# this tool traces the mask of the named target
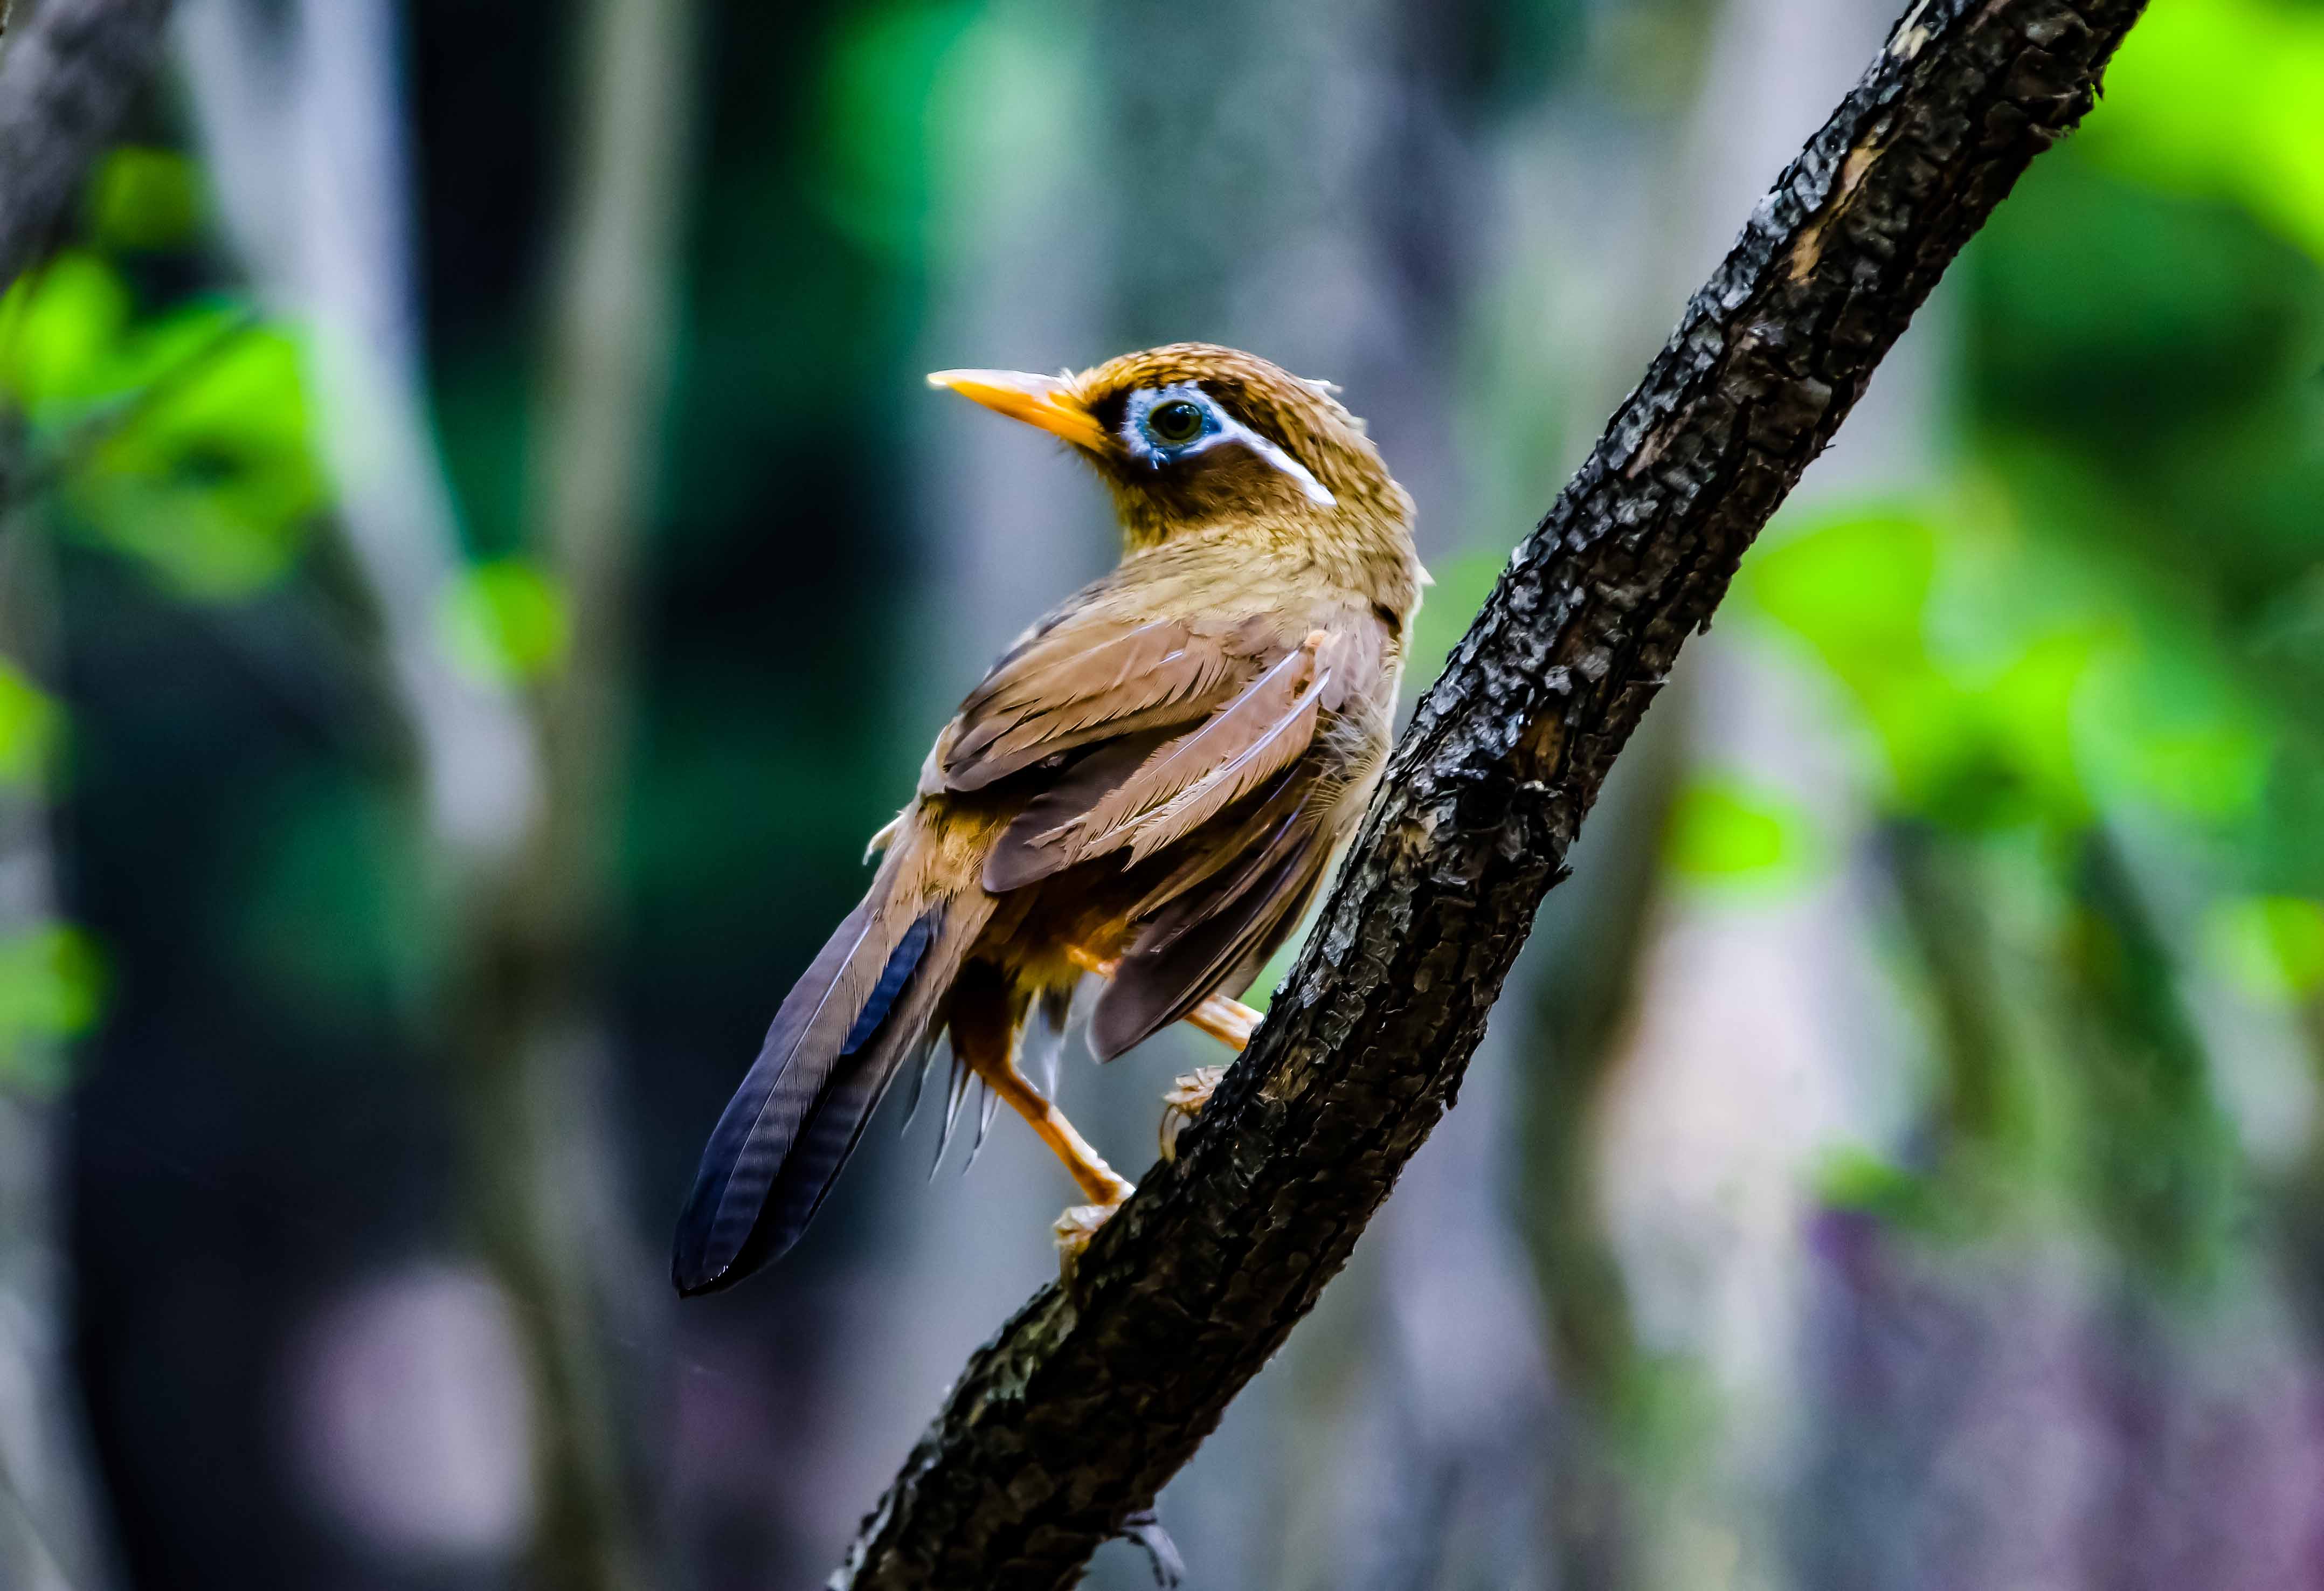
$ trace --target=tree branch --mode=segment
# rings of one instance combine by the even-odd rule
[[[0,287],[12,280],[42,250],[99,149],[114,136],[135,94],[144,84],[159,58],[161,29],[170,11],[169,0],[46,0],[14,31],[0,58]]]
[[[1606,773],[1692,632],[1707,624],[1746,548],[1841,421],[1943,270],[2034,156],[2071,128],[2093,102],[2103,66],[2140,11],[2139,0],[1916,0],[1868,72],[1775,184],[1581,470],[1529,538],[1409,727],[1308,945],[1249,1053],[1230,1072],[1203,1118],[1090,1246],[1071,1289],[1045,1288],[976,1355],[833,1578],[835,1587],[1063,1587],[1129,1514],[1150,1503],[1312,1305],[1453,1094],[1500,986]]]

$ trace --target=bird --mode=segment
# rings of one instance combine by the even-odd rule
[[[1055,437],[1098,474],[1120,521],[1120,562],[1033,623],[965,697],[928,752],[911,801],[871,840],[873,881],[782,1002],[758,1055],[711,1133],[677,1228],[671,1277],[685,1297],[727,1288],[786,1252],[821,1205],[890,1085],[907,1069],[924,1078],[939,1039],[949,1038],[954,1079],[945,1131],[971,1078],[1012,1108],[1056,1155],[1085,1200],[1056,1223],[1064,1265],[1133,1191],[1023,1071],[1020,1044],[1036,1011],[1056,1025],[1086,976],[1103,979],[1084,1036],[1102,1062],[1184,1019],[1240,1051],[1259,1019],[1238,998],[1305,916],[1385,768],[1410,628],[1428,577],[1415,547],[1413,502],[1334,387],[1222,345],[1181,342],[1052,377],[1002,370],[943,370],[927,382]],[[1198,1114],[1219,1070],[1204,1068],[1167,1096],[1176,1119]]]

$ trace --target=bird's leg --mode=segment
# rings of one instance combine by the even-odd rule
[[[1018,1023],[1007,992],[997,979],[974,976],[982,969],[971,968],[955,986],[950,1022],[954,1047],[968,1068],[989,1085],[996,1096],[1021,1116],[1065,1167],[1091,1203],[1067,1209],[1054,1226],[1061,1256],[1068,1266],[1103,1220],[1134,1191],[1134,1185],[1115,1173],[1049,1099],[1027,1078],[1017,1064]]]
[[[1185,1126],[1201,1114],[1225,1070],[1222,1067],[1200,1067],[1177,1078],[1164,1098],[1165,1109],[1159,1127],[1160,1153],[1165,1160],[1174,1160],[1176,1141]],[[1205,998],[1184,1019],[1191,1025],[1220,1041],[1237,1053],[1244,1051],[1263,1014],[1236,1000],[1214,994]],[[1110,979],[1119,967],[1119,960],[1101,958],[1079,947],[1069,947],[1065,954],[1072,964]]]

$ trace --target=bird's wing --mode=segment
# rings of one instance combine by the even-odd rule
[[[1010,652],[964,702],[939,762],[943,786],[956,793],[979,789],[1058,753],[1203,716],[1250,670],[1255,648],[1241,629],[1178,616],[1127,620],[1101,612],[1073,615],[1037,631]]]
[[[1104,745],[1085,752],[1026,806],[995,847],[984,870],[987,889],[1004,892],[1084,861],[1124,850],[1130,866],[1189,836],[1292,769],[1310,749],[1323,713],[1339,709],[1355,681],[1379,667],[1377,656],[1364,655],[1364,624],[1312,628],[1293,644],[1262,639],[1247,622],[1236,633],[1257,657],[1240,667],[1231,653],[1221,676],[1238,687],[1179,708],[1180,724],[1155,727],[1153,708],[1135,713]]]

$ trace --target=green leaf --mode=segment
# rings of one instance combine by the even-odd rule
[[[1924,655],[1924,615],[1934,577],[1937,533],[1925,518],[1894,508],[1837,518],[1765,547],[1747,564],[1748,593],[1760,609],[1816,646],[1842,678],[1858,685]]]
[[[2108,69],[2106,97],[2076,139],[2077,151],[2126,178],[2183,191],[2234,198],[2324,260],[2324,11],[2276,0],[2174,0],[2142,20]]]
[[[113,357],[130,317],[131,299],[127,287],[110,266],[88,253],[69,251],[19,278],[0,300],[0,382],[36,425],[122,389]]]
[[[1696,779],[1680,791],[1674,804],[1665,841],[1665,865],[1678,878],[1696,884],[1761,887],[1791,883],[1806,870],[1814,853],[1811,824],[1803,812],[1779,793],[1748,785],[1738,779],[1716,777]]]
[[[2217,903],[2206,915],[2202,933],[2208,960],[2236,988],[2253,999],[2270,1004],[2294,1003],[2324,989],[2324,902],[2301,897],[2254,896]]]
[[[12,664],[0,658],[0,787],[21,788],[34,784],[47,769],[61,731],[64,714],[57,703]]]
[[[147,395],[129,423],[104,437],[69,483],[69,499],[96,538],[144,561],[181,594],[211,601],[240,598],[281,579],[294,565],[328,495],[312,452],[300,348],[281,330],[247,326],[229,307],[209,306],[179,312],[142,329],[117,349],[114,366]]]
[[[475,566],[458,578],[447,593],[440,612],[441,635],[454,664],[472,678],[492,682],[527,682],[547,677],[561,665],[570,646],[570,616],[563,593],[550,574],[528,559],[506,558]]]
[[[51,923],[0,939],[0,1084],[46,1092],[62,1085],[63,1080],[60,1043],[90,1029],[101,1011],[106,980],[103,958],[94,941],[83,931],[69,924]]]

